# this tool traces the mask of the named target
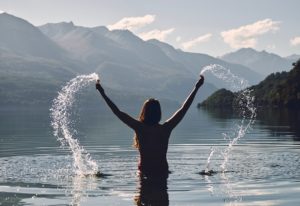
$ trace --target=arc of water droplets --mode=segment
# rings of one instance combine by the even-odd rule
[[[247,131],[251,128],[255,121],[256,115],[256,109],[254,105],[254,97],[252,94],[252,90],[248,89],[249,85],[248,81],[231,73],[229,69],[217,64],[213,64],[206,66],[202,69],[200,74],[203,74],[208,71],[212,73],[213,75],[229,84],[229,87],[234,91],[240,91],[237,96],[239,109],[241,109],[241,113],[242,119],[237,127],[237,128],[233,135],[231,135],[223,134],[224,138],[228,138],[229,140],[228,146],[222,153],[224,160],[221,166],[222,171],[226,171],[226,165],[229,159],[229,155],[234,145],[236,145],[240,139],[245,135]],[[214,150],[212,150],[208,158],[208,166]],[[230,136],[234,136],[232,140]]]
[[[53,101],[52,106],[50,110],[51,114],[50,115],[52,119],[51,124],[54,130],[54,134],[62,145],[70,148],[72,152],[73,160],[73,166],[77,175],[81,175],[94,174],[98,171],[98,166],[96,162],[92,160],[89,153],[85,149],[80,146],[79,141],[75,137],[75,129],[71,125],[71,119],[70,121],[71,111],[72,107],[75,100],[75,94],[81,89],[90,83],[95,81],[100,77],[95,73],[88,75],[81,75],[74,78],[67,83],[61,90],[58,95]]]
[[[204,67],[203,68],[200,73],[201,75],[208,71],[210,71],[213,75],[229,84],[230,88],[235,91],[244,89],[249,86],[248,81],[233,74],[232,74],[230,70],[220,65],[216,64],[212,64]]]

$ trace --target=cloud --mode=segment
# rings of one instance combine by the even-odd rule
[[[203,35],[196,38],[192,40],[185,42],[181,44],[183,48],[183,49],[187,50],[195,46],[204,42],[206,42],[210,40],[212,35],[213,34],[209,33],[204,35]]]
[[[126,17],[122,19],[114,24],[106,26],[111,30],[120,29],[126,29],[130,30],[139,28],[152,23],[155,19],[155,15],[144,15],[146,16],[138,17]]]
[[[237,48],[250,47],[255,47],[257,43],[257,38],[262,35],[272,31],[276,31],[279,30],[279,26],[280,22],[271,20],[272,19],[265,19],[256,22],[252,24],[245,25],[235,29],[233,29],[226,31],[221,32],[221,36],[222,36],[225,43],[229,44],[230,47],[237,49]]]
[[[293,47],[294,46],[300,45],[300,36],[296,37],[295,37],[291,39],[290,38],[290,43]]]
[[[169,28],[171,29],[161,30],[157,30],[159,29],[152,30],[148,32],[144,32],[137,35],[145,41],[151,39],[156,39],[162,41],[164,41],[168,35],[169,35],[176,29],[172,28]]]
[[[138,17],[126,17],[122,19],[114,24],[106,26],[111,30],[120,29],[122,29],[135,30],[139,28],[143,27],[154,22],[156,17],[155,15],[149,15],[149,14],[144,16]],[[139,37],[146,41],[146,40],[153,39],[157,39],[161,41],[164,41],[168,35],[172,33],[175,29],[174,28],[170,28],[170,29],[163,30],[159,30],[157,29],[146,32],[144,32],[137,34]]]
[[[182,36],[177,36],[176,38],[176,42],[180,42],[182,38],[180,37]]]

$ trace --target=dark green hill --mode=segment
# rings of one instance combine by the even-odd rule
[[[289,72],[274,73],[266,77],[266,79],[261,82],[257,85],[248,88],[253,90],[253,94],[255,97],[255,104],[260,107],[269,107],[292,108],[300,108],[300,59],[295,63],[293,65],[293,69]],[[221,89],[212,94],[211,96],[201,103],[199,103],[198,107],[225,108],[233,107],[234,101],[238,93],[234,93],[225,89]]]
[[[227,108],[232,107],[232,104],[235,97],[235,94],[232,92],[228,90],[224,89],[221,89],[215,92],[204,101],[200,104],[198,104],[198,106],[202,106],[218,108]]]

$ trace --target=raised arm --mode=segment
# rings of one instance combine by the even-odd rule
[[[100,93],[107,104],[115,115],[123,122],[131,128],[135,130],[137,129],[140,124],[140,122],[124,112],[120,111],[117,106],[113,103],[105,93],[103,88],[100,84],[98,79],[97,81],[96,88]]]
[[[200,78],[201,77],[196,84],[194,88],[190,94],[184,102],[182,106],[174,113],[172,117],[167,120],[164,124],[165,125],[171,129],[175,128],[180,121],[182,120],[192,103],[198,90],[202,85],[204,82],[204,78],[201,74]]]

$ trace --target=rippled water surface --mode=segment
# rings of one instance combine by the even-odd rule
[[[104,176],[99,178],[91,176],[76,176],[72,168],[72,157],[68,148],[61,148],[52,133],[47,109],[25,109],[9,108],[0,110],[0,122],[0,205],[148,205],[298,205],[300,201],[300,172],[299,111],[285,111],[267,110],[259,113],[253,129],[248,132],[233,149],[229,156],[226,172],[221,172],[220,166],[223,161],[222,151],[227,147],[228,140],[223,139],[222,133],[229,133],[240,121],[229,111],[213,111],[198,110],[193,107],[179,126],[174,131],[170,140],[168,159],[171,172],[167,181],[151,182],[139,179],[136,173],[138,154],[131,146],[133,133],[103,108],[84,111],[79,111],[74,125],[77,129],[77,135],[81,144],[97,163]],[[198,173],[204,169],[212,146],[216,150],[211,159],[211,169],[217,172],[211,176],[203,176]],[[169,114],[177,108],[169,108],[166,113]],[[137,111],[131,112],[136,115]]]

